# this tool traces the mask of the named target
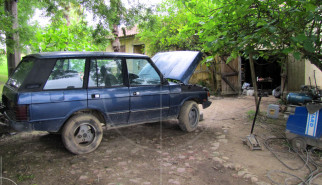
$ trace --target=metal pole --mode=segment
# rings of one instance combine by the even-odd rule
[[[258,103],[258,91],[256,77],[254,64],[253,59],[253,55],[251,54],[249,54],[249,61],[251,73],[252,82],[254,90],[255,101],[255,105],[259,104]]]
[[[256,110],[253,122],[251,130],[251,133],[249,134],[253,134],[253,130],[255,125],[255,120],[256,122],[257,115],[259,111],[259,107],[261,100],[262,96],[260,94],[259,99],[259,100],[256,107]]]

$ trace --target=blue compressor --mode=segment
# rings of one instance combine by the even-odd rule
[[[291,142],[293,149],[298,150],[305,150],[308,145],[320,148],[322,148],[322,103],[309,103],[304,106],[299,106],[295,107],[295,111],[293,110],[290,114],[286,124],[286,135],[287,139]]]

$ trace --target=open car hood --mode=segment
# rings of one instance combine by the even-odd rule
[[[152,58],[153,61],[165,78],[171,79],[178,80],[185,84],[188,84],[188,82],[194,71],[198,65],[202,58],[202,53],[198,51],[174,51],[172,52],[164,52],[158,53],[154,56]]]

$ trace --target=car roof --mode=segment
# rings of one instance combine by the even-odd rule
[[[148,56],[140,54],[129,53],[115,52],[80,52],[76,51],[76,52],[63,51],[61,52],[45,52],[32,54],[25,56],[26,58],[29,57],[33,57],[41,59],[44,58],[68,58],[87,57],[121,57],[140,58],[149,58]]]

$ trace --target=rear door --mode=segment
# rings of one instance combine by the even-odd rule
[[[95,59],[91,59],[90,64],[89,78],[88,85],[88,108],[93,109],[99,110],[104,113],[106,117],[109,124],[114,125],[127,124],[129,116],[129,87],[124,85],[124,65],[121,58],[99,58]]]
[[[157,121],[168,115],[169,105],[169,85],[162,85],[160,76],[156,70],[149,62],[147,59],[126,59],[126,65],[128,70],[128,74],[130,99],[130,114],[129,123],[135,123]]]

